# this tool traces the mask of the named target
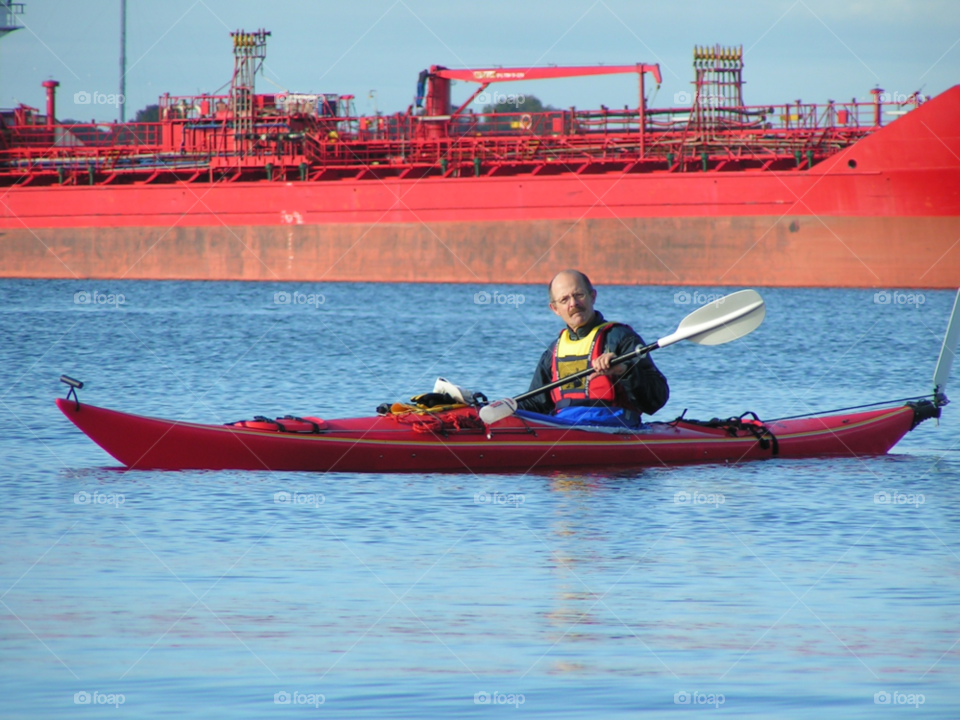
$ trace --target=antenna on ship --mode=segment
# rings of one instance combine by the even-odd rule
[[[234,121],[235,137],[238,152],[241,156],[245,155],[248,142],[253,139],[253,124],[255,112],[255,75],[261,68],[266,56],[266,39],[272,34],[263,28],[251,33],[239,29],[232,33],[235,62],[235,67],[231,83],[231,109]]]
[[[120,100],[119,105],[119,119],[121,123],[125,123],[125,110],[126,100],[125,85],[126,63],[126,0],[120,0],[120,62],[119,93]]]

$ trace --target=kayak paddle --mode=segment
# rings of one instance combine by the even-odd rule
[[[747,289],[731,294],[697,309],[682,321],[675,332],[650,345],[642,346],[611,361],[611,367],[640,357],[654,350],[685,340],[701,345],[720,345],[747,335],[760,325],[765,315],[764,301],[755,290]],[[594,373],[592,367],[567,376],[560,380],[511,398],[503,398],[480,409],[480,417],[487,426],[510,416],[516,411],[518,401],[543,393]]]
[[[957,322],[957,311],[960,304],[960,290],[958,290],[941,348],[933,378],[935,402],[939,405],[944,405],[948,402],[945,393],[947,382],[954,359],[960,334],[960,322]]]

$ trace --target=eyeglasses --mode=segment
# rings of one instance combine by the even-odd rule
[[[557,305],[568,306],[572,301],[576,301],[578,303],[582,303],[586,298],[586,294],[582,292],[577,292],[565,296],[554,301]]]

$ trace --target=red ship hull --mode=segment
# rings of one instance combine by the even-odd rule
[[[372,472],[525,472],[576,468],[593,469],[754,460],[773,457],[794,458],[822,456],[854,457],[887,453],[923,416],[908,406],[876,411],[766,423],[764,427],[777,437],[777,445],[743,430],[732,436],[726,429],[705,427],[681,421],[676,424],[655,423],[636,434],[607,434],[510,417],[488,427],[448,431],[444,434],[420,432],[387,416],[328,421],[321,434],[303,434],[195,424],[137,416],[61,399],[56,403],[65,416],[108,453],[130,469],[180,469]]]
[[[560,267],[579,266],[601,284],[746,285],[955,288],[960,280],[960,86],[956,86],[808,170],[723,170],[723,164],[706,172],[606,172],[602,162],[580,167],[580,171],[485,177],[376,178],[369,172],[364,179],[73,186],[11,187],[0,202],[0,277],[335,281],[544,282]]]

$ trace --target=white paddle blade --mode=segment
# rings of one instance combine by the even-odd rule
[[[747,335],[759,327],[765,318],[765,305],[762,300],[757,305],[738,318],[725,321],[718,327],[700,334],[693,335],[686,339],[696,344],[705,345],[718,345],[734,341]]]
[[[960,304],[960,290],[958,290],[942,345],[940,353],[933,377],[934,392],[940,394],[944,393],[955,356],[960,335],[960,324],[957,317],[957,311]]]
[[[748,289],[733,293],[698,309],[685,318],[674,333],[658,341],[660,347],[686,340],[703,345],[717,345],[727,343],[749,334],[761,324],[765,316],[765,304],[761,296],[754,290]]]
[[[479,413],[480,419],[487,425],[491,425],[497,422],[513,415],[518,407],[517,402],[512,398],[504,398],[483,407]]]

